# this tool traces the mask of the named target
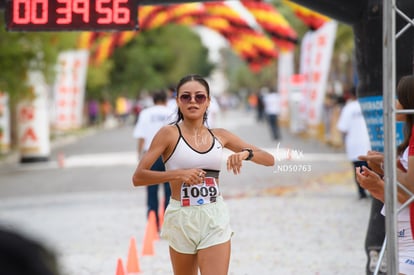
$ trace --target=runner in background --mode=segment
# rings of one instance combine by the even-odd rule
[[[271,132],[271,139],[277,141],[281,139],[281,136],[279,124],[279,119],[278,117],[280,113],[281,105],[280,101],[280,97],[276,89],[271,89],[267,91],[266,90],[268,89],[262,89],[261,92],[263,92],[264,96],[263,95],[264,110],[269,127]]]
[[[171,114],[171,110],[166,106],[167,100],[167,94],[163,91],[153,93],[153,99],[154,105],[146,108],[141,111],[134,129],[133,135],[138,141],[137,148],[140,161],[148,150],[155,135],[161,127],[167,124]],[[159,205],[158,190],[159,184],[154,184],[146,186],[147,192],[147,205],[148,215],[151,211],[155,211],[158,228],[160,230],[159,215]],[[169,202],[171,191],[169,183],[166,181],[161,181],[157,183],[162,183],[164,190],[164,203],[162,207],[166,208]],[[165,167],[161,157],[159,156],[151,166],[151,170],[156,171],[165,171]]]

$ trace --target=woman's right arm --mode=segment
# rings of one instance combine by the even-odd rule
[[[205,172],[201,169],[196,168],[192,169],[182,169],[166,171],[155,171],[151,170],[152,166],[159,157],[171,153],[178,137],[171,126],[165,126],[160,129],[153,139],[149,149],[143,156],[140,161],[133,175],[132,180],[134,186],[144,186],[174,181],[184,182],[190,184],[198,184],[201,182],[200,175],[204,178]]]
[[[152,166],[159,157],[162,156],[167,149],[169,145],[169,138],[171,135],[170,131],[167,125],[159,130],[152,140],[149,150],[144,154],[140,160],[136,169],[133,175],[132,180],[134,186],[143,186],[166,182],[170,181],[172,177],[171,173],[167,173],[159,171],[155,171],[151,170]]]

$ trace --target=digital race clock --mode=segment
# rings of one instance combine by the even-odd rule
[[[66,31],[89,30],[91,31],[132,30],[138,29],[137,0],[7,0],[5,8],[6,24],[6,29],[10,31]]]

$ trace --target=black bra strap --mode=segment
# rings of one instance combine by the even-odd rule
[[[182,136],[181,130],[178,124],[175,124],[178,129],[179,133],[179,137],[183,137]]]
[[[208,129],[207,127],[208,132],[209,131],[213,138],[215,138],[215,136],[209,127]]]
[[[182,133],[180,128],[178,124],[179,123],[175,124],[178,129],[179,133],[179,136],[182,137]],[[207,129],[212,136],[214,139],[215,137],[215,136],[209,127],[208,129],[207,127]]]

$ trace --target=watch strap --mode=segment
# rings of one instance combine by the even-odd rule
[[[253,158],[254,154],[253,155],[253,150],[249,148],[244,148],[240,151],[248,151],[249,155],[248,156],[245,160],[251,160]]]

